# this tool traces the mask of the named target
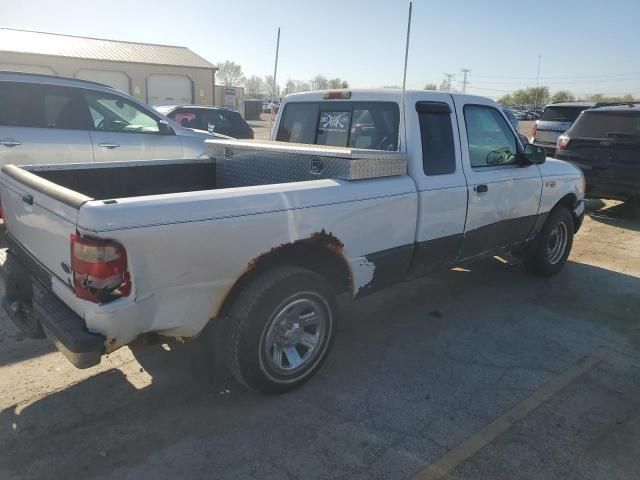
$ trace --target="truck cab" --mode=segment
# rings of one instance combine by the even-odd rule
[[[536,234],[553,202],[569,195],[565,200],[573,208],[579,207],[574,216],[576,226],[580,221],[582,207],[578,205],[582,187],[574,182],[581,174],[570,164],[540,157],[535,162],[528,158],[515,130],[494,101],[484,97],[440,92],[377,89],[373,90],[342,90],[294,94],[286,97],[281,107],[273,139],[281,141],[402,151],[408,155],[408,174],[414,180],[417,197],[417,216],[416,247],[412,270],[424,271],[487,253],[493,250],[522,243]],[[559,176],[552,182],[544,182],[548,175]]]

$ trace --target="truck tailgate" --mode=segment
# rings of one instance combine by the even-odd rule
[[[76,223],[80,205],[90,198],[54,184],[22,168],[10,165],[2,167],[0,175],[0,192],[7,231],[12,240],[20,244],[39,264],[68,285],[70,281],[69,269],[70,261],[70,236],[76,232]]]

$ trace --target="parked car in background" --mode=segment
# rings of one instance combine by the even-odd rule
[[[557,139],[556,157],[573,163],[582,170],[586,180],[586,194],[590,197],[623,200],[640,199],[640,103],[622,105],[597,107],[583,111],[573,125]]]
[[[240,113],[224,107],[203,106],[193,105],[174,105],[170,106],[154,106],[156,110],[186,128],[195,129],[242,139],[254,138],[254,132],[248,124],[242,117]]]
[[[186,129],[127,94],[104,85],[82,80],[46,75],[6,72],[0,72],[0,165],[9,164],[69,163],[180,158],[197,158],[207,154],[207,149],[203,141],[211,135]]]
[[[545,107],[541,116],[535,123],[532,132],[531,143],[542,146],[546,149],[548,156],[555,156],[557,138],[569,128],[578,117],[582,111],[591,108],[596,105],[594,102],[564,102],[551,104]]]
[[[270,113],[273,106],[273,110],[276,114],[278,112],[280,107],[280,103],[276,102],[271,103],[266,101],[263,105],[263,112],[266,113]]]
[[[521,133],[520,134],[519,127],[519,121],[514,112],[514,111],[506,107],[502,107],[502,110],[517,134],[520,141],[523,145],[529,144],[527,137]]]

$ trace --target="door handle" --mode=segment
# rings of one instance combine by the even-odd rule
[[[22,201],[27,204],[29,205],[33,205],[34,201],[33,196],[28,194],[26,194],[22,197]]]
[[[115,143],[103,142],[101,143],[100,143],[97,145],[104,148],[113,149],[117,148],[121,145]]]
[[[485,184],[480,184],[473,187],[474,191],[478,193],[483,193],[488,192],[488,186]]]
[[[8,139],[4,139],[0,140],[0,144],[5,146],[8,147],[13,147],[18,146],[22,144],[21,142],[15,139],[11,138],[6,138]]]

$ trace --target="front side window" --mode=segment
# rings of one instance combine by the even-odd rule
[[[418,113],[421,136],[423,163],[423,170],[426,175],[436,175],[449,174],[455,172],[455,152],[451,114],[448,105],[441,103],[431,102],[423,102],[416,106]],[[432,108],[434,103],[436,107],[447,107],[445,108]]]
[[[281,141],[311,144],[396,151],[398,146],[399,110],[397,104],[392,102],[306,102],[302,103],[290,103],[286,105],[277,136],[277,140]]]
[[[92,118],[92,125],[95,130],[115,132],[138,133],[160,133],[160,128],[156,119],[133,103],[119,97],[113,95],[96,92],[83,92]]]
[[[517,150],[516,139],[502,114],[494,108],[486,106],[474,105],[467,105],[464,109],[464,113],[471,167],[486,167],[515,164]]]
[[[197,116],[196,112],[192,111],[186,111],[178,110],[180,111],[172,112],[169,116],[170,118],[180,125],[186,128],[201,129],[202,127],[199,122]]]

